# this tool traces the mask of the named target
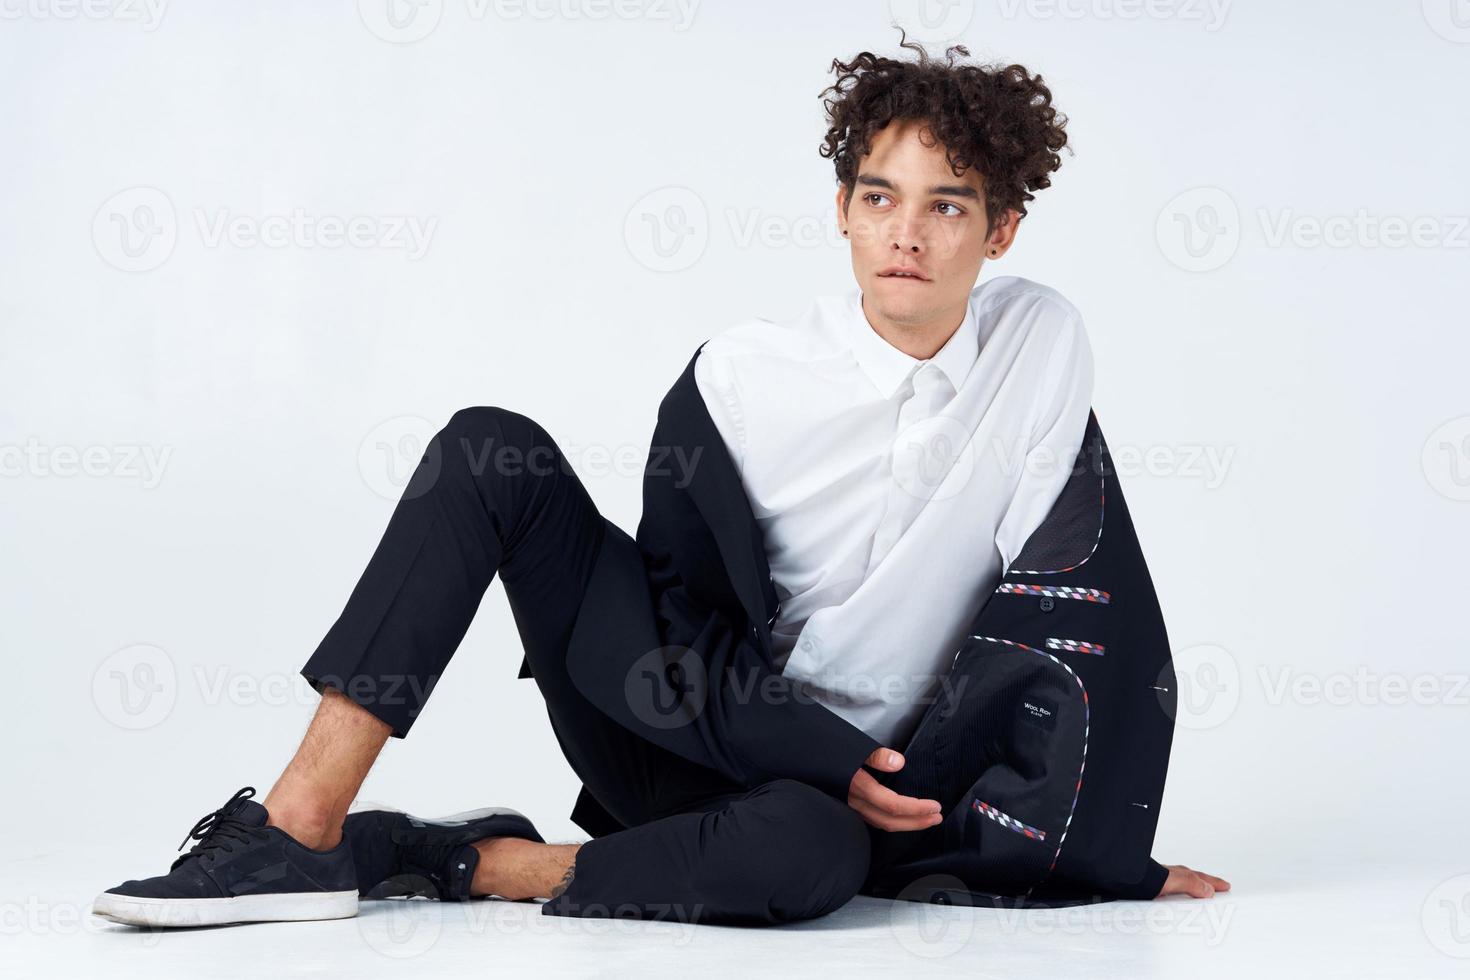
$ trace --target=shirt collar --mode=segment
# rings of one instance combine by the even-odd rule
[[[901,385],[924,361],[913,357],[887,342],[875,331],[862,310],[860,290],[854,289],[850,294],[847,308],[853,353],[860,367],[885,399],[892,397]],[[961,324],[930,361],[943,372],[957,393],[979,355],[978,328],[972,305],[967,302],[965,315]]]

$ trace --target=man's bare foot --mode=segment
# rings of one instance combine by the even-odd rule
[[[477,896],[494,895],[511,900],[557,897],[569,884],[575,868],[575,857],[582,844],[548,844],[512,837],[499,837],[478,841],[473,845],[480,856],[471,887],[471,894]]]
[[[1229,891],[1231,887],[1230,883],[1224,879],[1188,868],[1182,865],[1165,865],[1169,872],[1165,883],[1159,894],[1159,898],[1176,894],[1183,894],[1195,898],[1210,898],[1217,892]]]

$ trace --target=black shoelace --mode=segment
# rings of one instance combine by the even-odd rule
[[[253,797],[256,792],[255,788],[247,786],[238,791],[225,805],[200,819],[179,846],[180,851],[192,839],[198,841],[188,852],[174,862],[175,866],[184,861],[217,850],[232,852],[236,844],[243,846],[265,837],[265,828],[247,825],[231,814],[243,802]]]

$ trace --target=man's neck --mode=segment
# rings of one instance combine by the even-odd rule
[[[918,360],[927,360],[933,357],[953,335],[964,321],[966,310],[963,305],[956,311],[947,311],[928,323],[914,326],[896,325],[870,308],[868,299],[865,293],[862,298],[861,309],[869,325],[889,345]]]

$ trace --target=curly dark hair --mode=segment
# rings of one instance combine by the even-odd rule
[[[829,125],[820,153],[834,160],[837,178],[847,189],[847,204],[851,202],[860,157],[869,152],[873,135],[894,120],[921,120],[945,148],[947,160],[958,177],[975,165],[984,177],[988,227],[993,230],[1006,211],[1014,208],[1024,218],[1033,191],[1051,186],[1050,174],[1061,167],[1059,151],[1067,142],[1066,117],[1052,106],[1052,94],[1041,78],[1017,63],[1006,66],[955,63],[955,55],[970,56],[967,48],[959,43],[946,48],[944,63],[931,58],[921,44],[908,41],[901,27],[900,47],[918,51],[918,61],[905,61],[861,51],[847,64],[835,58],[830,68],[838,78],[821,93]]]

